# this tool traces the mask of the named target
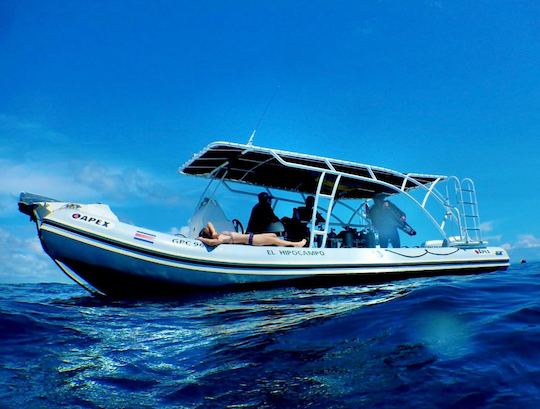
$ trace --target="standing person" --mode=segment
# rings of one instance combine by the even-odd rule
[[[269,246],[273,245],[277,246],[296,247],[302,247],[307,243],[306,239],[296,242],[288,241],[280,239],[273,233],[267,233],[259,234],[249,233],[245,234],[225,231],[218,233],[212,223],[208,222],[206,226],[201,231],[197,239],[210,246],[217,246],[221,244],[243,244],[255,246]]]
[[[266,192],[262,192],[258,194],[258,203],[253,207],[246,231],[250,233],[264,233],[270,224],[274,223],[280,220],[275,214],[271,206],[271,202],[273,197]]]
[[[394,248],[400,248],[400,239],[397,228],[402,225],[406,219],[406,215],[396,206],[385,199],[386,195],[382,194],[378,194],[373,197],[374,203],[368,210],[367,214],[378,233],[379,239],[379,244],[381,248],[387,248],[390,242]]]

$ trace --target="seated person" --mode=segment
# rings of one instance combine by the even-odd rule
[[[310,222],[312,218],[315,199],[314,196],[309,195],[305,200],[305,206],[296,208],[294,214],[294,218],[300,221],[305,222]],[[316,217],[316,224],[323,223],[325,222],[325,220],[318,211]]]
[[[234,232],[228,232],[226,231],[218,233],[210,221],[200,232],[198,239],[209,246],[216,246],[222,244],[245,244],[257,246],[269,246],[273,245],[277,246],[294,247],[303,247],[306,243],[306,239],[296,242],[288,241],[280,239],[273,233],[267,233],[259,234],[249,233],[245,234]]]
[[[310,237],[310,231],[309,226],[312,220],[313,210],[315,200],[314,196],[309,195],[305,200],[305,206],[301,207],[295,208],[293,212],[293,217],[289,224],[288,235],[289,233],[288,239],[295,240]],[[316,214],[316,224],[323,223],[325,222],[325,220],[318,211]]]
[[[247,227],[246,231],[250,233],[264,233],[266,228],[271,224],[279,221],[279,218],[275,214],[272,208],[271,203],[273,197],[266,192],[262,192],[258,194],[258,203],[253,207]]]

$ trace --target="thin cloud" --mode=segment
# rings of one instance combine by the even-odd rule
[[[25,191],[40,194],[60,200],[87,202],[97,201],[111,203],[136,199],[138,204],[187,205],[196,199],[196,194],[188,188],[183,190],[181,196],[177,195],[173,186],[169,187],[163,180],[137,167],[129,167],[113,166],[95,161],[89,162],[43,160],[33,147],[44,144],[48,148],[59,145],[64,153],[69,141],[69,137],[32,118],[26,118],[0,113],[0,132],[4,143],[0,147],[0,153],[5,157],[12,157],[16,154],[17,159],[0,159],[0,174],[2,178],[0,185],[0,217],[16,214],[16,202],[20,192]]]
[[[526,249],[540,249],[540,238],[538,238],[532,234],[522,234],[524,235],[519,235],[517,241],[514,243],[505,243],[500,246],[507,250]]]
[[[502,240],[503,236],[500,234],[487,234],[485,233],[490,233],[494,231],[495,229],[496,222],[494,221],[485,221],[487,222],[482,222],[480,225],[480,229],[482,233],[482,239],[488,242],[489,243],[500,243]]]
[[[62,196],[76,192],[85,196],[91,195],[95,191],[77,183],[73,178],[72,171],[68,166],[62,165],[55,165],[40,163],[16,163],[12,161],[4,160],[0,160],[0,173],[4,177],[0,186],[0,194],[17,194],[21,191],[31,190],[36,193],[43,192],[50,196],[53,194]]]
[[[117,169],[93,162],[86,164],[80,169],[75,178],[80,183],[92,188],[94,190],[114,199],[143,198],[153,202],[164,202],[168,204],[173,204],[178,202],[178,198],[164,185],[155,181],[156,178],[141,170],[136,168]]]
[[[493,231],[495,223],[494,221],[485,221],[487,222],[483,222],[480,224],[480,228],[483,233],[485,233]]]
[[[518,240],[514,247],[515,248],[540,248],[540,238],[538,238],[531,234],[524,234],[526,235],[522,235],[518,236]]]
[[[94,197],[101,201],[109,199],[125,199],[131,197],[146,199],[151,202],[164,202],[170,204],[176,203],[179,199],[164,185],[156,181],[158,179],[138,168],[121,168],[93,162],[89,163],[71,162],[57,162],[29,159],[29,156],[36,156],[36,150],[32,147],[46,143],[48,148],[60,144],[63,152],[70,138],[63,134],[47,127],[38,121],[0,113],[0,131],[4,143],[1,148],[9,157],[17,153],[18,162],[4,160],[0,162],[0,174],[3,178],[0,188],[0,195],[16,196],[20,191],[27,190],[66,200],[90,198]],[[6,201],[4,197],[0,202]]]
[[[0,160],[0,173],[2,176],[2,182],[0,185],[0,216],[4,216],[17,213],[17,207],[16,205],[18,196],[21,191],[27,191],[60,199],[72,197],[75,193],[76,197],[87,198],[92,197],[96,192],[83,185],[78,184],[73,178],[68,168],[35,163],[31,164],[25,163],[15,163],[5,160]]]
[[[44,252],[37,237],[27,238],[19,238],[12,234],[7,230],[0,228],[0,282],[8,283],[25,282],[69,282],[58,269],[51,260]]]
[[[511,260],[517,261],[518,260],[540,260],[540,239],[532,234],[524,234],[520,235],[515,243],[505,243],[501,246],[509,252]]]
[[[96,163],[82,164],[78,163],[60,164],[54,165],[42,163],[16,163],[6,160],[0,160],[0,172],[2,179],[0,186],[0,217],[17,213],[16,203],[19,193],[25,191],[40,194],[60,200],[89,201],[111,201],[126,200],[131,198],[138,199],[152,203],[162,203],[168,205],[177,204],[180,200],[172,191],[163,184],[155,181],[155,177],[137,168],[114,168]]]
[[[501,241],[502,239],[502,235],[498,234],[500,235],[482,236],[482,239],[488,242],[495,242],[497,243]]]

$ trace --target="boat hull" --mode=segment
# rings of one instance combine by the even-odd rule
[[[215,248],[205,246],[200,241],[139,228],[114,220],[112,216],[94,209],[94,215],[88,214],[85,209],[64,207],[57,203],[54,210],[37,218],[39,234],[44,249],[66,274],[91,292],[113,296],[180,294],[206,289],[269,286],[282,285],[286,283],[297,285],[336,285],[369,281],[380,281],[419,276],[478,273],[508,268],[508,257],[505,251],[499,248],[464,249],[448,247],[440,248],[412,248],[390,249],[368,248],[338,249],[304,249],[280,247],[260,247],[240,245],[222,245]]]
[[[218,286],[215,281],[210,285],[201,285],[191,282],[183,283],[149,275],[134,274],[130,272],[86,263],[76,260],[65,260],[65,265],[86,283],[91,285],[90,289],[83,285],[90,292],[113,297],[141,297],[187,295],[210,290],[214,291],[222,289],[230,291],[292,286],[303,288],[322,287],[344,285],[370,284],[419,277],[428,277],[444,275],[466,275],[486,273],[505,268],[481,267],[472,268],[466,267],[450,270],[433,270],[427,269],[405,272],[390,271],[384,274],[364,272],[360,273],[328,274],[321,273],[316,275],[279,277],[273,280],[262,279],[258,276],[252,276],[250,280],[233,280]]]

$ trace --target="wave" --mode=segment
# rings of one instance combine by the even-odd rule
[[[306,289],[286,288],[256,291],[208,293],[189,298],[134,301],[102,300],[89,296],[73,285],[33,285],[1,286],[0,293],[0,355],[0,391],[4,406],[56,407],[60,401],[65,406],[90,407],[170,406],[175,407],[302,407],[335,408],[368,406],[401,407],[536,407],[539,403],[537,377],[539,370],[540,264],[529,264],[486,275],[413,279],[383,284]]]

